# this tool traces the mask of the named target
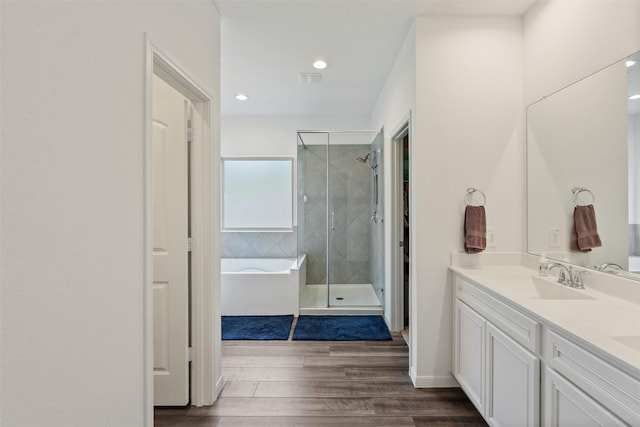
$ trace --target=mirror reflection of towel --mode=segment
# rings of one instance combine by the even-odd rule
[[[597,227],[594,206],[592,205],[577,205],[574,210],[574,224],[570,241],[570,249],[573,251],[589,252],[593,248],[603,246],[597,231]]]
[[[486,218],[484,206],[471,206],[467,205],[465,211],[465,215],[464,230],[465,234],[464,241],[465,251],[468,253],[477,253],[486,249]]]

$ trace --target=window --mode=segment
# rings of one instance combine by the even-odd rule
[[[291,231],[293,224],[293,179],[292,172],[293,158],[224,158],[223,163],[223,213],[222,218],[224,231]]]

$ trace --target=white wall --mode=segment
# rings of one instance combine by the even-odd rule
[[[143,182],[144,78],[145,56],[144,31],[215,97],[219,92],[219,17],[210,0],[193,1],[121,2],[1,2],[2,77],[1,249],[1,401],[0,424],[8,426],[132,426],[151,425],[150,408],[144,406],[145,373],[143,369]]]
[[[394,280],[392,276],[392,261],[394,245],[392,243],[392,213],[393,203],[390,198],[392,193],[392,174],[393,148],[391,139],[400,126],[404,124],[409,117],[410,113],[415,111],[416,88],[415,83],[415,26],[412,25],[399,51],[393,66],[382,90],[373,109],[371,117],[371,127],[378,129],[384,127],[384,141],[383,154],[385,167],[384,186],[385,201],[383,214],[384,222],[384,236],[385,246],[384,255],[385,263],[384,267],[385,275],[385,315],[387,324],[392,324],[390,308],[392,291],[390,287]],[[413,127],[410,131],[410,136],[414,135]]]
[[[365,115],[361,116],[222,116],[221,141],[221,156],[297,156],[297,140],[296,131],[301,130],[355,130],[368,129],[370,124],[370,117]]]
[[[540,2],[524,16],[525,70],[525,95],[526,105],[627,56],[640,49],[640,0],[549,0]]]
[[[415,129],[411,157],[411,217],[415,240],[410,241],[415,254],[411,262],[415,289],[411,328],[415,364],[411,373],[415,384],[421,386],[453,384],[450,371],[451,311],[452,285],[449,271],[450,251],[463,251],[464,196],[466,188],[472,186],[481,189],[486,195],[487,226],[495,230],[497,246],[489,250],[518,251],[524,250],[524,199],[525,193],[522,76],[522,27],[520,18],[500,17],[421,17],[416,20],[416,97]]]

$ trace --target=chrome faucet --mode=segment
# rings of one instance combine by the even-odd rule
[[[608,272],[612,274],[618,274],[618,270],[623,270],[623,267],[615,263],[610,262],[612,263],[604,263],[599,266],[596,266],[596,270],[604,272]]]
[[[573,277],[573,283],[572,287],[579,289],[585,289],[582,276],[583,274],[586,275],[591,274],[588,272],[589,271],[576,269],[575,273]]]
[[[557,263],[549,263],[546,268],[548,272],[555,268],[559,268],[560,270],[557,282],[566,286],[573,287],[574,284],[573,279],[573,272],[571,266],[566,266],[563,264]]]

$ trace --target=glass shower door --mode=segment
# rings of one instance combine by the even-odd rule
[[[327,277],[327,307],[342,305],[346,299],[340,286],[343,279],[341,273],[344,269],[347,255],[346,244],[344,237],[346,232],[346,182],[339,157],[342,151],[338,145],[332,145],[332,138],[336,143],[339,137],[332,134],[327,147],[328,167],[328,177],[327,181],[328,191],[327,201],[328,205],[327,220],[328,218]]]
[[[298,133],[298,253],[305,257],[304,264],[306,284],[300,296],[300,308],[326,308],[328,301],[327,273],[328,269],[327,256],[328,227],[327,184],[328,175],[327,168],[327,161],[328,133]]]
[[[373,175],[371,165],[361,161],[370,151],[370,144],[355,143],[364,139],[368,141],[370,137],[351,133],[334,133],[330,135],[328,150],[328,186],[329,190],[328,201],[328,267],[328,306],[333,307],[348,306],[348,307],[376,305],[377,301],[371,289],[370,264],[371,232],[370,233],[372,179]],[[363,289],[374,296],[374,302],[362,298]]]
[[[374,311],[381,307],[374,284],[379,282],[382,286],[382,274],[377,273],[382,267],[383,241],[377,247],[372,236],[383,232],[380,214],[382,210],[381,190],[376,191],[376,181],[381,182],[382,159],[380,155],[382,146],[382,135],[376,131],[298,131],[298,254],[307,260],[301,264],[301,276],[305,281],[300,288],[300,309],[336,309],[328,312],[339,312],[350,307],[361,313],[363,306]]]

